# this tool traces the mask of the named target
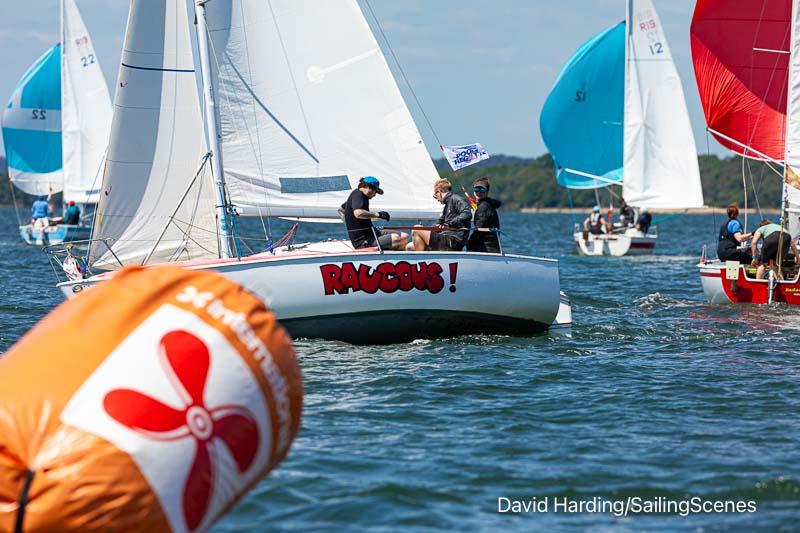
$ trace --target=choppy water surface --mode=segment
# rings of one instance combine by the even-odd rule
[[[529,338],[473,336],[384,347],[359,347],[323,341],[297,341],[306,389],[302,430],[287,460],[216,526],[216,531],[337,529],[382,530],[403,527],[454,529],[600,528],[605,529],[742,528],[795,529],[800,515],[800,400],[797,346],[800,339],[800,312],[786,307],[713,307],[705,305],[695,265],[703,242],[714,242],[719,216],[678,216],[662,221],[656,255],[642,258],[578,258],[570,240],[572,216],[504,213],[505,247],[514,252],[559,258],[563,288],[573,298],[575,327],[569,337],[546,334]],[[42,253],[17,241],[13,210],[0,210],[0,263],[4,282],[0,310],[0,351],[7,348],[61,299],[51,285],[52,273]],[[759,509],[753,514],[657,514],[617,517],[612,514],[553,513],[553,498],[621,500],[630,496],[654,499],[756,500]],[[497,513],[498,498],[550,500],[550,512],[518,515]],[[336,234],[336,226],[303,228],[300,240]]]

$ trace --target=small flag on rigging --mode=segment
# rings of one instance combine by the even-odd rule
[[[489,159],[489,155],[479,142],[467,145],[459,146],[439,146],[454,172],[461,169],[484,160]]]

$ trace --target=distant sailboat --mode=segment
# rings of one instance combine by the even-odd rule
[[[109,136],[112,108],[108,90],[91,41],[74,0],[61,0],[61,40],[37,60],[20,79],[2,114],[2,128],[10,180],[19,190],[32,195],[50,195],[63,191],[64,206],[73,201],[85,210],[98,202],[103,157]],[[89,238],[91,227],[81,222],[77,224],[60,224],[45,228],[24,224],[20,226],[20,235],[29,244],[50,244]]]
[[[379,205],[398,219],[434,219],[442,209],[430,196],[437,173],[375,38],[355,0],[277,0],[267,3],[240,0],[197,2],[193,13],[187,13],[185,0],[160,1],[132,0],[115,104],[114,121],[89,260],[91,268],[111,271],[90,276],[83,272],[58,286],[69,297],[106,279],[120,266],[175,262],[192,269],[212,269],[227,275],[267,301],[293,336],[327,338],[359,343],[384,343],[474,333],[526,333],[549,329],[559,315],[559,325],[570,320],[569,300],[561,294],[556,260],[511,255],[464,252],[395,252],[369,248],[355,249],[345,240],[282,247],[248,255],[240,253],[235,222],[238,216],[279,217],[340,223],[338,210],[362,175],[377,175],[385,192]],[[196,20],[197,59],[193,55],[191,20]],[[200,74],[203,98],[198,98],[196,74]]]
[[[708,129],[723,146],[744,157],[776,163],[783,167],[783,196],[781,200],[784,226],[795,239],[800,233],[800,110],[800,7],[797,0],[741,2],[735,4],[704,0],[697,1],[691,27],[691,44],[696,77]],[[756,279],[754,272],[735,260],[726,262],[706,258],[705,254],[698,266],[706,299],[712,303],[764,303],[781,302],[800,305],[800,281],[796,268],[785,271],[781,280],[772,268],[767,279]],[[788,250],[791,243],[781,237],[779,248]]]
[[[591,189],[619,185],[628,204],[637,208],[678,208],[701,207],[703,203],[696,149],[681,84],[658,16],[650,0],[626,0],[626,20],[600,33],[582,45],[562,69],[542,110],[540,118],[541,134],[554,160],[558,183],[571,189]],[[652,253],[657,237],[654,231],[646,235],[623,228],[623,233],[584,236],[582,231],[575,230],[574,239],[581,255],[618,255]]]

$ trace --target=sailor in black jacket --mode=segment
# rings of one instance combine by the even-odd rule
[[[472,215],[471,209],[466,199],[459,195],[452,193],[452,186],[448,179],[438,179],[434,185],[434,198],[445,206],[436,224],[436,228],[453,228],[453,230],[438,231],[418,230],[412,230],[413,248],[417,251],[429,250],[442,251],[461,251],[466,243]]]
[[[498,236],[500,225],[497,209],[501,206],[501,202],[488,197],[490,183],[488,178],[484,177],[473,181],[473,191],[478,201],[478,205],[473,220],[474,229],[468,240],[467,251],[490,253],[500,253],[500,248]]]

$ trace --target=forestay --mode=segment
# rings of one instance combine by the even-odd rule
[[[62,0],[62,33],[61,80],[64,187],[64,202],[73,201],[81,204],[98,202],[102,173],[102,165],[111,127],[112,107],[106,83],[90,38],[74,0]]]
[[[61,119],[61,88],[60,67],[61,45],[57,44],[39,58],[20,79],[3,113],[2,120],[3,137],[10,179],[15,186],[26,193],[40,195],[60,192],[63,187]]]
[[[95,238],[110,240],[117,257],[125,264],[159,263],[173,260],[218,256],[212,180],[206,173],[208,167],[194,180],[206,151],[190,39],[190,21],[185,0],[132,0],[130,10],[115,99],[114,114],[100,201],[96,217]],[[95,243],[91,251],[98,267],[116,267],[116,261],[101,244]]]
[[[683,91],[660,20],[650,0],[628,0],[627,62],[625,87],[623,195],[630,206],[655,208],[678,208],[703,207],[703,200],[696,148]]]
[[[563,186],[579,189],[603,187],[620,182],[623,178],[622,164],[625,57],[625,24],[622,22],[602,32],[583,44],[562,69],[543,107],[540,118],[541,134],[555,162],[558,182]],[[603,179],[595,179],[587,175],[596,176]]]
[[[337,210],[363,175],[378,176],[386,195],[380,197],[380,209],[389,211],[394,218],[436,218],[442,207],[431,198],[431,187],[438,175],[374,36],[355,0],[274,0],[270,2],[232,1],[210,1],[206,6],[211,43],[212,67],[222,143],[222,161],[231,202],[239,214],[250,215],[338,219]]]

